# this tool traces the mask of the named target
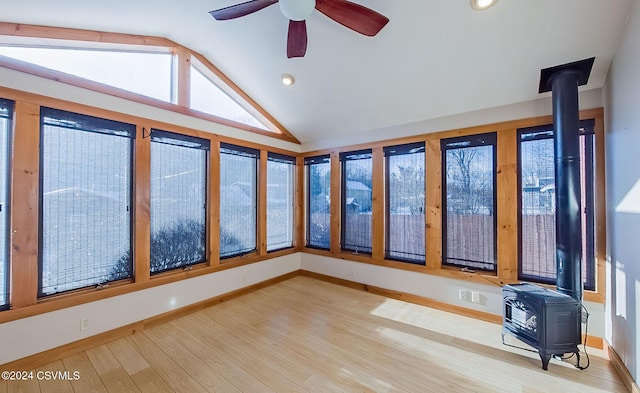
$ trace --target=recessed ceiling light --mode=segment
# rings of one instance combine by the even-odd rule
[[[481,11],[481,10],[485,10],[489,8],[494,5],[498,1],[496,0],[471,0],[470,4],[473,9]]]
[[[286,86],[289,86],[294,84],[295,83],[295,79],[292,75],[288,74],[282,74],[281,79],[282,83]]]

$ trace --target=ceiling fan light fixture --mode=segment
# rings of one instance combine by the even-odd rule
[[[288,74],[284,73],[286,74],[282,74],[281,78],[281,82],[286,86],[290,86],[294,84],[295,83],[295,79],[292,74]]]
[[[312,13],[314,9],[316,4],[316,0],[280,0],[279,3],[282,12],[288,19],[296,21],[301,21],[307,19]]]
[[[473,9],[476,10],[480,11],[485,10],[493,6],[498,1],[496,0],[471,0],[470,4]]]

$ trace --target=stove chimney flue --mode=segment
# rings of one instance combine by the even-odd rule
[[[587,83],[595,58],[590,58],[541,70],[539,93],[552,91],[553,120],[555,151],[555,165],[556,229],[556,253],[557,289],[579,301],[582,301],[582,242],[581,205],[580,162],[578,87]]]

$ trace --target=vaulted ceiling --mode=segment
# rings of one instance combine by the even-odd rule
[[[391,21],[376,37],[367,37],[351,31],[316,11],[307,19],[308,47],[305,58],[288,59],[286,55],[287,21],[277,4],[236,20],[215,21],[207,12],[238,3],[245,0],[119,0],[97,1],[75,0],[0,0],[0,21],[166,37],[205,56],[271,114],[303,143],[348,134],[364,133],[378,129],[536,99],[541,68],[595,56],[596,61],[587,89],[601,88],[623,32],[631,0],[499,0],[492,9],[474,12],[467,0],[353,0],[387,16]],[[296,84],[288,87],[280,83],[282,73],[294,74]]]

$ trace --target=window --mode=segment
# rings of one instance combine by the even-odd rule
[[[555,162],[553,125],[519,130],[519,189],[520,217],[519,278],[549,284],[556,282],[555,193]],[[582,270],[585,289],[595,290],[594,189],[594,150],[595,146],[594,121],[581,121],[580,136],[580,170],[582,216]]]
[[[192,63],[190,75],[190,107],[196,110],[265,130],[270,130],[239,104],[217,85],[214,81],[217,77],[203,65],[192,57]]]
[[[0,33],[0,66],[83,88],[92,90],[182,113],[187,109],[190,115],[226,125],[234,125],[225,120],[233,121],[238,127],[262,134],[273,132],[279,138],[294,142],[298,140],[204,57],[165,38],[83,30],[34,26],[29,28],[13,23],[3,23],[3,29]]]
[[[151,51],[145,47],[123,50],[76,47],[72,48],[23,46],[10,46],[0,44],[0,54],[9,57],[104,84],[168,102],[172,102],[172,73],[173,55],[169,50],[161,51]]]
[[[293,246],[294,195],[295,163],[295,158],[288,156],[269,152],[267,164],[267,251],[272,251]]]
[[[151,225],[150,270],[152,274],[183,267],[206,261],[206,221],[208,153],[210,144],[208,140],[152,129],[151,140],[151,158],[150,207]]]
[[[425,264],[425,144],[421,142],[412,144],[384,147],[385,163],[386,191],[386,258],[421,264]]]
[[[118,122],[42,107],[41,112],[41,141],[40,256],[39,295],[44,296],[130,277],[132,273],[131,232],[132,154],[135,126]]]
[[[371,253],[372,247],[372,150],[367,150],[353,152],[341,153],[340,157],[342,168],[342,239],[342,249],[352,251],[356,253],[360,252]]]
[[[9,227],[9,208],[10,196],[9,192],[10,176],[10,165],[11,151],[10,144],[12,128],[11,122],[13,114],[13,102],[5,99],[0,99],[0,310],[7,308],[9,305],[9,248],[8,246],[10,238]]]
[[[496,135],[493,133],[441,140],[443,173],[443,264],[458,266],[465,268],[496,271],[496,216],[495,212],[496,202]]]
[[[305,158],[305,163],[307,179],[307,228],[306,245],[313,248],[326,249],[330,249],[330,187],[331,167],[329,154],[324,156],[310,157]]]
[[[256,250],[257,216],[257,167],[259,154],[258,150],[227,144],[221,142],[220,169],[220,257],[225,258],[248,253]]]

